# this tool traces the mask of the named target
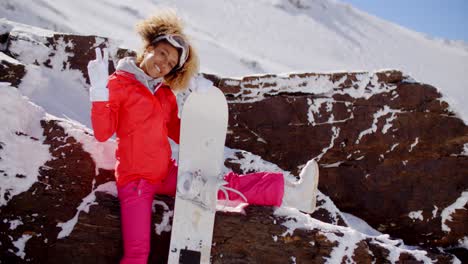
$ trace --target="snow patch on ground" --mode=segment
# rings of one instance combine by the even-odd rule
[[[96,197],[95,192],[104,192],[112,195],[117,197],[117,188],[115,182],[111,181],[100,185],[84,198],[83,199],[81,204],[77,208],[77,212],[73,218],[65,222],[61,222],[57,224],[57,227],[61,227],[62,229],[56,238],[60,239],[64,238],[70,235],[74,228],[77,223],[80,212],[84,212],[89,213],[89,209],[91,205],[97,204],[95,201]],[[94,180],[93,183],[94,186]]]
[[[162,232],[170,232],[172,228],[171,222],[170,219],[174,215],[174,211],[169,209],[169,206],[165,203],[161,201],[158,201],[154,200],[153,203],[152,208],[152,212],[156,212],[156,205],[158,205],[162,206],[164,210],[162,218],[161,223],[155,223],[155,229],[154,229],[157,235],[161,235]]]
[[[47,113],[63,118],[74,120],[91,128],[90,110],[91,105],[86,83],[82,73],[77,70],[63,70],[51,69],[43,66],[27,65],[25,75],[22,79],[19,89],[23,95],[27,96],[31,101],[45,109]]]
[[[239,164],[242,171],[247,172],[258,172],[263,171],[284,173],[283,174],[286,178],[292,181],[296,181],[296,177],[295,177],[288,171],[283,170],[275,164],[264,160],[259,156],[243,150],[231,149],[226,147],[224,152],[224,156],[225,160],[228,159],[233,163]],[[224,166],[222,174],[226,174],[232,172],[228,168]],[[236,155],[236,153],[242,153],[242,157],[240,160]]]
[[[334,241],[338,241],[339,243],[333,250],[331,256],[327,259],[327,263],[341,263],[344,256],[346,256],[351,263],[352,261],[352,257],[359,241],[361,241],[370,237],[349,227],[337,226],[322,222],[311,217],[310,215],[302,213],[295,208],[280,207],[274,211],[275,216],[283,217],[285,221],[281,224],[288,229],[281,236],[293,235],[295,229],[304,229],[306,230],[317,229],[326,235],[329,240]],[[427,255],[427,252],[423,250],[413,249],[409,249],[405,247],[401,240],[393,240],[389,238],[389,235],[380,235],[378,236],[372,236],[372,242],[381,246],[389,250],[390,253],[388,259],[392,263],[396,263],[398,260],[401,253],[407,253],[412,255],[418,260],[424,263],[434,263]],[[341,232],[345,236],[339,237],[333,233]]]
[[[459,155],[468,156],[468,143],[465,143],[463,147],[463,150],[461,154]]]
[[[18,251],[17,252],[13,252],[13,250],[9,249],[9,251],[14,253],[14,254],[22,259],[26,256],[26,253],[24,251],[26,244],[28,241],[28,240],[32,238],[32,235],[27,234],[23,234],[18,240],[12,242],[15,247],[16,247]]]
[[[372,227],[366,222],[364,220],[353,215],[348,213],[341,213],[344,217],[346,224],[350,227],[360,232],[369,236],[378,236],[383,235],[383,234]]]
[[[413,211],[409,213],[408,212],[408,217],[412,219],[413,221],[418,220],[422,221],[424,220],[422,212],[424,211],[420,210],[418,211]]]
[[[334,247],[328,258],[326,263],[346,263],[349,264],[354,263],[352,256],[354,255],[354,251],[357,247],[357,244],[364,238],[356,231],[352,229],[344,233],[344,236],[340,237],[333,233],[325,233],[325,235],[330,241],[334,242],[338,242],[338,246]],[[346,260],[343,262],[342,261],[344,257]]]
[[[22,63],[15,59],[9,56],[2,52],[0,52],[0,61],[5,61],[15,65],[21,65]]]
[[[115,153],[117,147],[117,143],[114,139],[110,139],[105,142],[99,142],[94,138],[92,130],[80,123],[73,120],[59,119],[56,118],[64,129],[66,133],[75,138],[78,142],[82,143],[84,150],[90,154],[94,161],[96,165],[96,175],[99,168],[109,170],[115,169],[116,162]]]
[[[324,103],[325,105],[326,103],[326,111],[328,112],[332,112],[334,102],[336,104],[336,100],[332,98],[308,98],[307,101],[308,106],[309,104],[309,108],[307,113],[309,125],[313,126],[327,124],[329,124],[342,123],[354,118],[354,116],[353,112],[350,112],[350,116],[344,119],[340,120],[335,120],[334,114],[330,114],[330,116],[328,120],[324,122],[318,123],[315,120],[315,116],[321,117],[320,116],[320,109]],[[348,107],[350,107],[351,103],[349,102],[341,102],[343,103]]]
[[[330,213],[331,221],[332,219],[333,224],[338,224],[340,216],[343,220],[345,217],[343,214],[336,206],[330,198],[322,193],[323,192],[318,191],[317,196],[317,201],[324,201],[321,205],[316,207],[316,210],[323,208],[324,209]]]
[[[388,130],[392,126],[390,122],[396,118],[395,115],[397,113],[401,113],[401,111],[400,110],[392,109],[388,106],[386,104],[382,109],[378,110],[373,116],[373,122],[370,128],[363,131],[359,134],[358,138],[355,143],[358,144],[365,135],[371,134],[377,132],[378,127],[377,126],[378,121],[380,117],[385,116],[389,114],[391,114],[391,115],[388,119],[387,117],[386,123],[382,129],[382,133],[385,134]]]
[[[328,164],[322,164],[321,167],[324,168],[330,168],[339,167],[340,165],[341,164],[345,162],[346,161],[339,161],[334,163]]]
[[[392,152],[399,144],[400,143],[396,143],[392,145],[390,149],[391,150],[386,151],[386,153]]]
[[[441,220],[442,230],[448,233],[448,232],[452,231],[451,230],[446,223],[447,221],[451,221],[452,219],[451,215],[458,209],[459,210],[466,210],[465,206],[468,202],[468,191],[464,191],[461,195],[454,203],[442,210],[441,215]]]
[[[40,124],[41,120],[45,119],[46,113],[42,108],[30,102],[26,97],[22,96],[18,89],[9,85],[9,83],[0,83],[0,114],[2,117],[2,128],[0,132],[0,206],[5,206],[12,197],[26,191],[38,180],[39,168],[47,161],[52,159],[48,145],[43,144],[44,139],[43,130]]]
[[[419,143],[419,137],[416,137],[415,141],[410,145],[409,153],[410,152],[411,152],[415,146]]]
[[[190,1],[158,1],[158,5],[149,0],[137,0],[133,1],[117,0],[113,2],[116,8],[106,9],[98,2],[90,0],[83,1],[64,1],[54,3],[54,12],[41,1],[32,1],[27,4],[15,3],[16,12],[6,8],[4,4],[0,10],[1,17],[47,28],[63,30],[89,35],[99,35],[122,40],[125,46],[137,50],[142,44],[140,39],[136,38],[133,25],[138,21],[153,14],[155,10],[165,5],[177,8],[180,15],[187,23],[187,32],[191,37],[203,60],[201,71],[227,76],[246,76],[252,73],[303,72],[317,72],[360,69],[366,71],[384,68],[395,68],[411,74],[414,78],[437,87],[442,91],[444,97],[466,122],[468,115],[468,106],[462,101],[466,96],[467,81],[466,76],[468,52],[465,44],[456,44],[452,41],[434,39],[358,10],[350,5],[335,1],[252,1],[244,0],[233,3],[223,1],[201,0],[196,4]],[[2,31],[9,32],[15,25],[2,19],[1,23],[9,23]],[[51,36],[52,32],[36,29],[28,31]],[[360,81],[375,84],[367,77],[359,76]],[[84,5],[89,8],[78,14],[75,10],[82,10]],[[96,16],[95,10],[99,10],[102,15]],[[357,91],[362,93],[365,89],[358,87]],[[311,7],[309,8],[298,8],[293,5]],[[405,82],[409,83],[415,81],[407,78]],[[308,32],[308,34],[297,34],[297,32]],[[291,30],[291,25],[295,25],[295,30]],[[236,34],[226,34],[226,32],[236,32]],[[246,58],[253,63],[245,63]],[[238,19],[240,17],[256,19]],[[134,6],[140,7],[136,12]],[[289,52],[281,52],[286,48]],[[212,21],[224,21],[218,23]]]
[[[10,230],[15,230],[19,225],[23,225],[24,224],[21,220],[17,219],[15,220],[13,220],[9,221],[10,225]]]
[[[331,127],[332,133],[330,143],[330,145],[324,148],[318,156],[314,158],[317,162],[324,156],[329,149],[333,148],[335,141],[339,136],[340,130],[341,129],[333,126],[332,129]]]
[[[35,35],[40,35],[46,37],[52,37],[55,33],[55,31],[48,30],[43,27],[38,27],[32,26],[32,24],[29,25],[18,23],[11,21],[7,20],[7,19],[3,17],[1,18],[0,19],[0,34],[4,34],[13,31],[32,34]]]
[[[280,75],[272,77],[259,76],[250,80],[237,80],[232,84],[240,85],[241,89],[237,94],[234,94],[234,98],[239,98],[231,101],[238,103],[250,103],[263,100],[266,96],[276,95],[280,93],[287,93],[322,94],[326,96],[333,94],[339,94],[348,95],[354,98],[363,98],[367,99],[377,94],[385,92],[389,92],[395,89],[397,85],[378,82],[378,78],[376,74],[382,70],[371,72],[353,72],[347,74],[354,74],[356,77],[352,87],[338,88],[346,81],[347,75],[343,76],[340,80],[336,81],[331,80],[330,76],[325,73],[321,73],[308,76],[299,76],[295,74],[291,74],[283,76]],[[326,104],[326,110],[330,112],[335,101],[331,98],[314,98],[307,101],[310,107],[308,115],[309,123],[313,125],[336,123],[343,122],[353,117],[352,115],[344,120],[334,120],[333,114],[325,123],[316,123],[314,114],[318,114],[323,104]],[[389,118],[395,118],[393,115]],[[349,105],[351,103],[345,102]]]
[[[432,212],[432,218],[435,218],[437,216],[438,208],[438,207],[434,205],[434,210]]]
[[[468,250],[468,236],[463,237],[465,238],[459,240],[458,243],[459,241],[459,246]]]
[[[382,133],[385,134],[387,133],[389,129],[393,126],[392,121],[396,119],[397,117],[396,113],[401,113],[401,111],[399,110],[393,110],[389,113],[391,113],[391,115],[390,117],[386,119],[386,123],[384,125],[382,129]]]

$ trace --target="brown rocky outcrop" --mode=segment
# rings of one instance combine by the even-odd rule
[[[44,143],[49,145],[53,158],[41,167],[39,180],[28,191],[11,198],[8,204],[0,208],[2,219],[0,223],[0,239],[1,261],[7,263],[61,263],[68,261],[75,263],[116,263],[122,255],[120,228],[119,203],[114,193],[106,191],[95,191],[104,185],[113,185],[113,171],[101,170],[95,176],[96,168],[91,156],[75,138],[66,133],[62,125],[64,121],[52,120],[43,120],[42,124],[45,138]],[[333,205],[321,206],[328,201],[319,196],[319,209],[311,216],[299,213],[277,213],[274,208],[253,206],[246,208],[245,214],[218,212],[216,218],[212,256],[212,263],[263,263],[266,259],[270,263],[286,263],[295,261],[299,263],[324,263],[327,258],[350,258],[359,263],[385,262],[391,258],[390,254],[396,254],[400,260],[410,259],[417,263],[421,263],[426,260],[449,264],[453,257],[449,255],[431,252],[422,255],[414,251],[407,250],[401,247],[401,242],[383,237],[371,237],[360,234],[350,228],[337,225],[343,223],[339,211],[330,211]],[[165,263],[167,258],[174,201],[172,197],[155,197],[158,202],[155,207],[150,263]],[[75,217],[76,221],[70,234],[61,236],[62,229],[57,224],[69,222]],[[14,242],[19,240],[23,236],[30,236],[29,240],[25,243],[24,258],[19,257],[21,251]],[[246,152],[236,152],[234,156],[239,158],[230,158],[226,163],[235,164],[241,162]],[[342,255],[332,255],[333,251],[346,246],[356,247]],[[20,225],[11,230],[11,220],[22,220]],[[89,211],[80,207],[84,203],[89,206]],[[310,223],[292,227],[301,222]],[[158,224],[162,227],[158,234]]]
[[[4,58],[0,57],[0,71],[3,75],[0,75],[0,82],[6,82],[11,83],[12,86],[17,87],[20,83],[22,78],[25,74],[25,70],[24,65],[14,60],[2,60],[6,58]]]
[[[230,117],[227,143],[228,147],[245,149],[294,173],[310,158],[318,159],[321,169],[319,189],[331,197],[340,209],[360,217],[382,232],[404,239],[405,243],[444,247],[456,244],[468,234],[468,208],[466,203],[453,213],[451,221],[444,216],[443,211],[457,200],[468,187],[468,158],[464,148],[468,142],[468,127],[453,114],[437,89],[429,85],[415,82],[399,71],[392,70],[374,73],[296,74],[285,76],[272,75],[245,77],[239,80],[209,76],[226,94],[229,102]],[[449,227],[450,231],[441,230],[444,223]]]

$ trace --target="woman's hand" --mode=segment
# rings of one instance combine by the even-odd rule
[[[107,49],[106,48],[103,50],[104,55],[101,55],[101,49],[96,47],[96,59],[89,61],[88,65],[87,65],[90,82],[91,85],[90,90],[90,101],[94,102],[97,101],[108,101],[109,96],[107,87],[108,75],[109,75],[108,70],[108,62],[109,58]]]

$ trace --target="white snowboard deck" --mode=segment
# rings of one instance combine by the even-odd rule
[[[204,177],[219,177],[224,159],[224,149],[228,119],[228,106],[223,93],[217,87],[213,87],[205,93],[191,93],[183,107],[182,115],[179,154],[179,164],[178,175],[199,170]],[[215,215],[215,211],[205,209],[179,197],[179,193],[177,191],[175,206],[168,263],[172,264],[181,263],[180,255],[181,249],[186,258],[186,250],[197,251],[201,253],[200,263],[210,263],[210,256]],[[185,263],[198,263],[189,261]]]

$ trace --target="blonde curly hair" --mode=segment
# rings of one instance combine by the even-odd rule
[[[144,53],[148,48],[152,46],[152,42],[156,36],[167,34],[177,34],[182,36],[189,44],[189,55],[185,63],[181,68],[171,72],[164,77],[165,83],[170,86],[173,91],[183,91],[188,87],[190,79],[198,73],[199,67],[199,61],[195,50],[190,43],[188,38],[183,31],[183,23],[176,13],[173,9],[165,9],[159,11],[152,16],[138,23],[136,27],[137,32],[141,37],[143,41],[143,46],[142,51],[138,53],[136,61],[138,66],[143,60]]]

